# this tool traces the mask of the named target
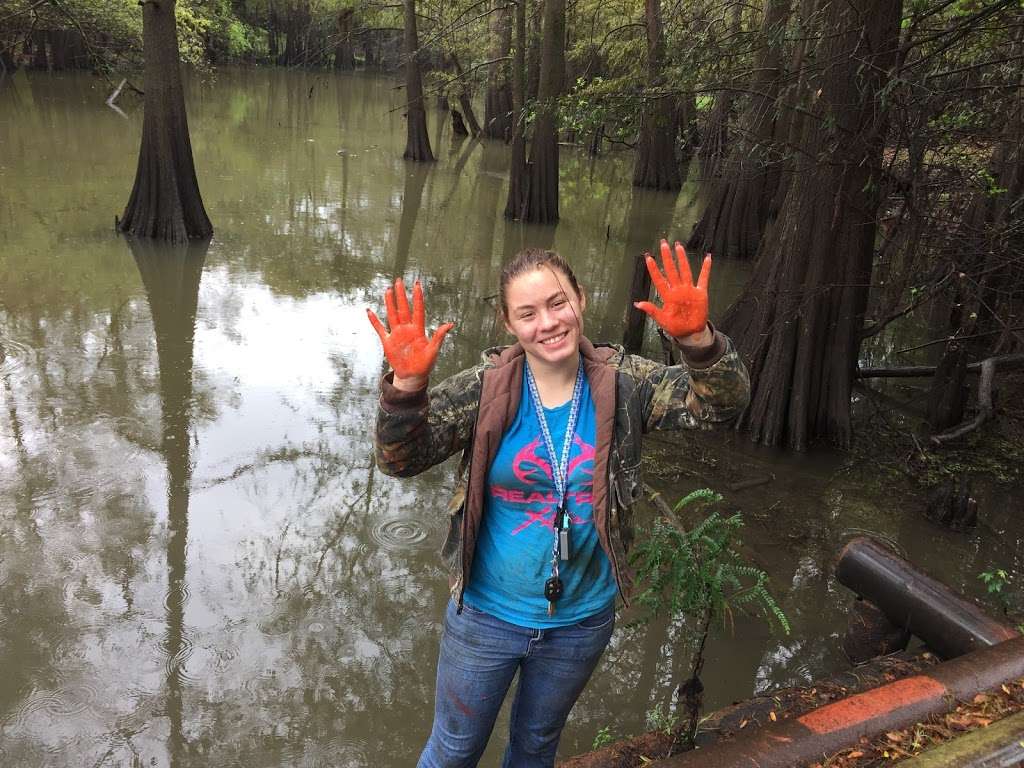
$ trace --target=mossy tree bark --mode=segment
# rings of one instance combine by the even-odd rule
[[[713,190],[706,208],[689,239],[689,247],[718,255],[751,260],[756,254],[761,235],[768,220],[769,208],[778,185],[780,154],[776,133],[778,108],[777,103],[782,77],[782,41],[790,9],[790,0],[770,0],[766,5],[748,101],[740,122],[740,129],[723,162],[721,179],[712,182]]]
[[[420,66],[420,52],[418,43],[415,0],[403,0],[404,12],[404,45],[407,109],[407,143],[403,157],[418,162],[431,162],[435,159],[431,149],[428,132]]]
[[[647,43],[647,81],[648,101],[643,111],[633,177],[633,186],[669,191],[678,190],[682,184],[682,177],[675,153],[675,142],[678,129],[676,104],[663,91],[665,83],[663,73],[665,49],[661,18],[660,0],[644,0]]]
[[[206,238],[212,235],[213,229],[201,199],[191,148],[180,70],[174,0],[148,0],[143,4],[144,82],[144,115],[141,144],[134,186],[119,225],[120,231],[135,237],[177,242]]]
[[[749,284],[722,322],[747,362],[753,384],[750,404],[738,422],[759,443],[805,450],[817,438],[845,447],[851,442],[850,396],[870,282],[879,198],[881,164],[888,114],[878,95],[889,79],[895,59],[902,3],[898,0],[833,0],[821,8],[824,61],[830,64],[813,76],[815,99],[804,106],[816,118],[806,120],[793,178],[778,218],[768,229]]]
[[[565,71],[565,41],[566,9],[565,0],[545,0],[544,10],[537,111],[528,166],[529,181],[522,219],[527,222],[544,224],[557,222],[559,215],[559,151],[557,139],[557,100],[562,90]]]

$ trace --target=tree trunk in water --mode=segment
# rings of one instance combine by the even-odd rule
[[[451,60],[459,80],[457,87],[458,99],[465,120],[468,124],[469,130],[472,136],[476,137],[480,135],[482,131],[474,111],[464,77],[464,71],[457,56],[453,51],[451,54]]]
[[[565,0],[545,0],[544,10],[543,33],[537,112],[528,168],[529,179],[523,218],[526,222],[547,224],[558,221],[559,153],[557,138],[557,101],[562,89],[565,70],[564,57],[565,25],[566,21]]]
[[[506,61],[495,61],[488,66],[487,88],[485,94],[485,107],[483,133],[485,137],[510,141],[512,129],[513,101],[509,73],[510,67]],[[502,5],[502,9],[497,11],[492,17],[491,35],[494,42],[491,52],[491,60],[509,56],[511,49],[511,40],[512,26],[508,10],[504,5],[503,0],[494,0]]]
[[[350,70],[355,68],[356,63],[354,49],[352,42],[352,32],[354,9],[346,8],[339,13],[338,20],[338,41],[335,48],[334,69]]]
[[[32,69],[43,70],[49,69],[49,61],[47,53],[46,40],[46,31],[37,30],[32,34],[31,39],[33,44],[32,65]]]
[[[515,29],[516,41],[512,65],[512,96],[513,100],[512,131],[509,191],[504,214],[507,219],[521,219],[525,205],[527,187],[526,168],[526,149],[523,116],[525,97],[526,64],[525,57],[526,31],[525,8],[527,0],[515,0]]]
[[[732,258],[751,259],[755,256],[779,179],[777,163],[776,134],[777,99],[782,75],[780,39],[785,30],[790,8],[790,0],[769,0],[765,11],[748,104],[740,121],[741,129],[723,164],[723,176],[715,184],[707,206],[691,235],[688,245],[701,251]]]
[[[728,312],[723,325],[747,361],[753,385],[750,403],[738,423],[759,443],[805,450],[814,438],[824,438],[843,448],[851,442],[850,395],[871,275],[881,160],[887,121],[877,97],[895,60],[902,2],[890,0],[836,0],[822,9],[824,62],[834,62],[813,77],[816,98],[805,106],[818,118],[806,121],[795,173],[782,212],[767,232],[749,285]]]
[[[419,61],[420,57],[415,10],[415,0],[403,0],[404,8],[404,44],[407,109],[407,143],[403,157],[418,162],[431,162],[435,159],[430,146]]]
[[[678,128],[675,104],[663,91],[664,83],[663,70],[664,48],[659,0],[645,0],[646,31],[648,47],[647,95],[649,99],[643,113],[632,185],[666,191],[678,190],[682,184],[681,172],[675,156],[675,140]]]
[[[202,202],[193,161],[180,70],[174,0],[160,0],[143,4],[144,78],[144,116],[140,151],[134,187],[119,225],[121,231],[135,237],[177,242],[206,238],[212,235],[213,229]]]

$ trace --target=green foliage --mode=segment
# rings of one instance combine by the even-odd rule
[[[676,728],[678,721],[678,714],[668,710],[659,703],[645,713],[645,720],[646,728],[650,731],[658,731],[667,735],[671,735]]]
[[[615,736],[612,734],[610,726],[605,726],[599,729],[592,742],[592,749],[597,750],[615,741]]]
[[[788,620],[767,589],[768,577],[764,571],[747,563],[735,549],[743,523],[740,513],[724,518],[715,510],[687,532],[676,521],[661,517],[655,520],[653,528],[642,536],[631,557],[643,589],[637,601],[650,615],[665,614],[703,619],[706,615],[721,623],[735,607],[757,608],[770,623],[774,621],[787,635],[790,630]],[[691,493],[677,503],[674,512],[693,505],[707,506],[721,501],[721,496],[710,489],[700,489]]]
[[[996,601],[999,605],[1004,614],[1008,613],[1010,608],[1010,589],[1008,589],[1010,582],[1010,578],[1006,570],[1000,568],[997,568],[979,573],[978,577],[986,586],[988,595]]]

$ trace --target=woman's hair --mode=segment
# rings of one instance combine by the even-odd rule
[[[546,267],[550,269],[557,269],[567,279],[577,298],[582,299],[582,293],[575,276],[571,268],[564,258],[555,251],[539,248],[526,248],[515,255],[502,269],[500,280],[500,303],[502,315],[508,319],[507,290],[508,286],[513,280],[526,273]]]

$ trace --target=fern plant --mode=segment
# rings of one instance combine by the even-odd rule
[[[675,513],[690,506],[709,507],[721,501],[721,495],[709,489],[699,489],[682,498],[669,513],[656,518],[651,530],[641,535],[631,557],[641,588],[637,601],[649,620],[655,616],[684,617],[696,621],[700,627],[699,641],[692,657],[690,678],[679,686],[677,693],[688,711],[688,726],[684,738],[692,749],[700,714],[702,685],[700,679],[706,641],[713,625],[722,624],[738,608],[757,611],[786,634],[790,631],[788,620],[767,588],[768,576],[764,571],[750,564],[736,550],[743,524],[740,513],[725,517],[713,510],[699,523],[688,531],[679,521]]]

